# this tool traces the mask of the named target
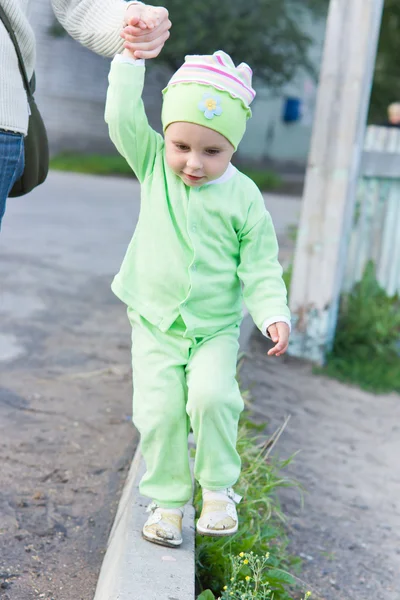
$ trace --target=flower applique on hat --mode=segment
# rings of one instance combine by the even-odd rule
[[[220,116],[223,111],[221,105],[221,101],[220,96],[207,92],[203,94],[203,97],[198,106],[199,110],[203,112],[205,117],[208,119],[212,119],[216,116]]]

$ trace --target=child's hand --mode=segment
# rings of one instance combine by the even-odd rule
[[[136,58],[150,59],[158,56],[170,34],[169,31],[171,24],[168,17],[168,10],[162,7],[156,7],[138,4],[129,6],[126,15],[126,26],[120,35],[125,39],[124,47],[126,51],[124,53]]]
[[[285,353],[288,347],[290,333],[290,329],[287,323],[283,322],[278,322],[273,324],[268,327],[268,332],[273,342],[277,343],[273,348],[269,350],[268,355],[271,356],[275,355],[280,356]]]

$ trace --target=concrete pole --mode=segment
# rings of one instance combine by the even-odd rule
[[[356,187],[363,143],[384,0],[331,0],[329,11],[313,132],[307,170],[301,217],[296,249],[290,295],[290,305],[293,317],[293,330],[290,353],[322,364],[326,353],[331,347],[335,332],[339,299],[353,214]]]

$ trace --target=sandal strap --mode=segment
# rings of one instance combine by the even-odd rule
[[[204,502],[202,511],[201,516],[213,514],[216,516],[221,516],[222,519],[224,515],[228,515],[237,522],[237,516],[236,509],[233,503],[228,501],[213,500],[209,500]]]
[[[238,494],[234,492],[233,488],[228,488],[227,490],[227,494],[229,498],[235,502],[237,504],[239,504],[243,497]]]

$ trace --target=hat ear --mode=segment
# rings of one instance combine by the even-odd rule
[[[252,79],[253,73],[251,68],[247,64],[243,62],[237,67],[237,71],[239,71],[244,82],[250,87],[252,86]]]
[[[231,68],[235,69],[235,65],[231,57],[226,53],[223,51],[219,50],[215,52],[214,51],[213,57],[215,61],[216,62],[220,65]]]

